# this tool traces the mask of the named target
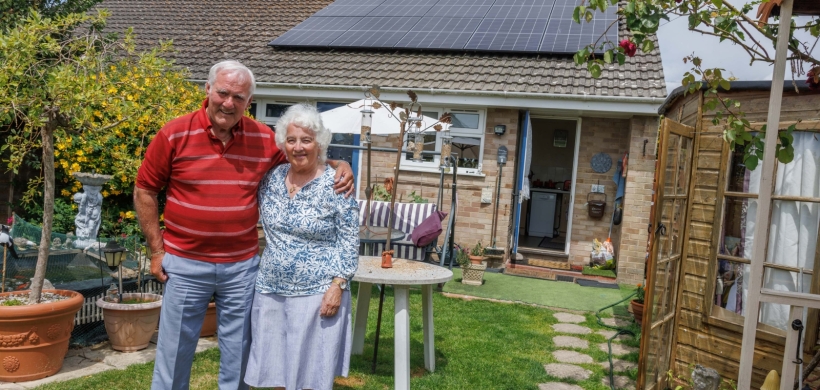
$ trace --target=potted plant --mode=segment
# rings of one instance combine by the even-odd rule
[[[635,297],[630,303],[633,315],[637,323],[640,324],[642,323],[642,318],[644,307],[644,302],[645,290],[643,284],[638,284]]]
[[[479,240],[474,247],[472,247],[470,251],[469,258],[472,264],[481,264],[484,259],[484,249]]]
[[[483,275],[486,269],[486,266],[480,262],[476,264],[472,262],[467,250],[465,249],[456,248],[456,259],[462,269],[462,283],[470,285],[483,285]]]
[[[200,337],[206,337],[213,336],[216,332],[217,328],[217,324],[216,307],[214,297],[212,296],[207,308],[202,327],[200,333]]]

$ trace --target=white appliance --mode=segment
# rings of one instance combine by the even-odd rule
[[[556,206],[557,195],[555,193],[535,192],[534,190],[530,203],[531,208],[529,222],[528,232],[530,236],[554,237],[554,225]]]

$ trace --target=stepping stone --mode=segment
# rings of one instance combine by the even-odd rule
[[[602,318],[601,321],[605,324],[609,326],[612,326],[622,328],[628,327],[631,323],[631,321],[624,320],[619,318]]]
[[[617,333],[617,331],[613,330],[600,330],[596,332],[596,333],[601,335],[607,339],[608,340],[609,339]],[[614,340],[615,341],[620,341],[633,339],[636,337],[626,334],[622,334],[617,336]]]
[[[624,355],[635,352],[638,352],[638,348],[631,347],[613,343],[612,346],[612,355],[619,356]],[[609,348],[607,343],[599,344],[599,349],[604,352],[609,352]]]
[[[558,312],[553,315],[559,322],[566,323],[581,323],[586,321],[586,318],[582,315],[568,313]]]
[[[578,381],[589,379],[591,372],[581,367],[572,364],[552,363],[544,366],[547,374],[562,379],[570,379]]]
[[[589,348],[588,341],[576,337],[570,336],[555,336],[553,339],[555,346],[561,348],[574,348],[585,349]]]
[[[538,385],[539,390],[584,390],[583,388],[577,385],[570,384],[559,382],[551,382],[549,383],[543,383]]]
[[[576,334],[589,334],[592,332],[590,328],[583,326],[572,324],[561,323],[553,325],[553,330],[557,332],[563,333]]]
[[[578,352],[565,350],[558,350],[553,353],[553,357],[558,361],[562,363],[572,363],[577,364],[588,363],[592,363],[594,362],[593,358],[587,355]]]
[[[634,381],[625,376],[614,375],[615,387],[617,389],[635,389],[636,385]],[[610,387],[609,376],[605,375],[602,382],[605,386]]]
[[[637,367],[637,363],[631,362],[626,361],[618,359],[613,359],[613,364],[614,372],[624,372]],[[605,373],[609,373],[610,364],[608,360],[600,363],[603,368]]]

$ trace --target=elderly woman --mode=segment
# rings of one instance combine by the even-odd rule
[[[351,346],[351,302],[348,284],[358,266],[358,207],[356,201],[335,193],[333,189],[335,170],[325,165],[326,153],[331,137],[315,107],[302,104],[291,106],[276,124],[276,144],[284,151],[289,162],[272,169],[258,187],[261,216],[267,242],[260,264],[251,316],[252,344],[245,380],[250,386],[295,389],[331,389],[335,376],[347,376]]]

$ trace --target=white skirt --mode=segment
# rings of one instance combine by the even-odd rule
[[[323,294],[304,296],[288,297],[272,294],[255,293],[251,316],[252,341],[245,379],[246,384],[256,387],[284,387],[288,390],[310,389],[317,390],[332,390],[335,375],[347,377],[349,369],[349,362],[352,345],[351,325],[351,302],[349,290],[343,292],[341,304],[336,315],[328,318],[319,315]]]

